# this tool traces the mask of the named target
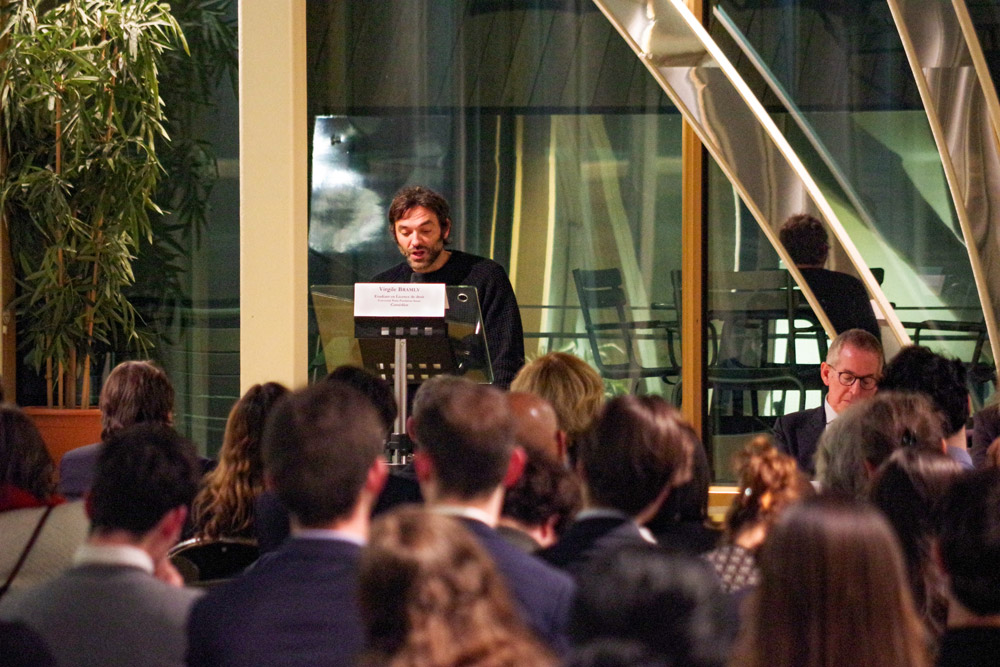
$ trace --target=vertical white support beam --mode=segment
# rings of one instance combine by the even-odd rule
[[[307,383],[308,346],[307,337],[307,194],[306,4],[304,0],[239,0],[240,229],[241,388],[243,392],[254,383],[273,380],[294,387]]]

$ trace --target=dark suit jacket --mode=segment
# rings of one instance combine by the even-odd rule
[[[494,529],[482,522],[465,518],[461,521],[477,538],[494,560],[525,620],[541,639],[558,652],[566,653],[569,646],[567,631],[570,607],[575,591],[575,585],[570,577],[510,543]]]
[[[1000,404],[993,404],[984,408],[975,414],[973,418],[973,428],[971,438],[971,445],[969,453],[976,468],[984,467],[986,460],[986,453],[993,440],[1000,436]]]
[[[60,462],[58,492],[68,498],[80,498],[90,490],[97,461],[104,444],[99,442],[74,449],[65,453]],[[217,460],[199,457],[202,473],[205,474],[216,468]]]
[[[826,426],[825,399],[823,404],[816,408],[787,414],[777,419],[774,426],[773,433],[777,448],[782,452],[795,458],[800,468],[811,476],[815,474],[815,456],[820,438]]]
[[[90,488],[97,459],[101,450],[102,443],[95,443],[67,451],[59,463],[59,492],[63,495],[70,498],[78,498],[84,495]]]
[[[880,329],[872,308],[868,294],[860,280],[853,276],[843,273],[820,268],[801,268],[800,272],[826,313],[838,335],[851,328],[864,329],[881,341]]]
[[[290,533],[290,520],[288,511],[274,492],[266,491],[257,496],[254,502],[254,531],[261,555],[278,548]],[[411,474],[392,470],[371,514],[375,516],[403,504],[421,504],[423,500],[418,484]]]
[[[570,525],[556,544],[542,551],[538,555],[551,564],[577,577],[587,562],[628,545],[649,544],[642,536],[637,525],[631,519],[610,517],[593,517],[576,521]]]
[[[353,666],[364,645],[364,632],[356,602],[360,547],[347,541],[295,538],[287,541],[279,549],[264,557],[243,576],[214,588],[194,606],[188,626],[188,666],[212,665]]]

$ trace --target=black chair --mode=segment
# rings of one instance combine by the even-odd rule
[[[632,320],[622,284],[622,277],[619,268],[596,270],[573,269],[573,275],[588,337],[598,371],[607,380],[632,380],[630,390],[634,392],[640,381],[645,378],[658,377],[668,384],[677,385],[680,372],[675,346],[679,343],[679,330],[675,321],[663,320]],[[643,366],[640,362],[635,346],[639,341],[654,341],[659,352],[669,363],[655,366]]]
[[[733,417],[744,417],[743,394],[749,393],[751,418],[760,418],[759,392],[780,392],[781,412],[788,411],[783,404],[786,391],[798,391],[798,410],[805,409],[805,385],[802,375],[819,376],[818,365],[797,363],[797,341],[802,334],[816,335],[819,346],[825,354],[826,334],[811,325],[802,329],[797,323],[798,305],[794,282],[788,272],[783,270],[759,271],[717,272],[710,275],[708,297],[708,320],[716,325],[709,329],[712,361],[707,368],[707,383],[713,390],[709,413],[718,419],[721,415],[723,398],[731,396]],[[779,361],[777,357],[777,343],[785,342],[785,357]],[[784,331],[779,330],[778,323],[785,323]],[[719,424],[720,432],[730,431]]]
[[[169,559],[184,579],[186,585],[195,586],[210,586],[239,575],[258,559],[259,551],[256,541],[250,539],[228,538],[212,539],[192,538],[175,545],[168,554]]]

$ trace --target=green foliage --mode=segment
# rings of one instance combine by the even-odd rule
[[[132,263],[140,244],[154,238],[150,216],[162,213],[153,198],[163,172],[158,149],[166,139],[164,105],[158,84],[168,54],[187,49],[184,35],[166,3],[149,0],[72,0],[54,5],[40,0],[10,0],[0,11],[5,49],[0,56],[0,154],[6,161],[0,183],[0,207],[10,231],[19,292],[16,302],[22,345],[29,349],[28,360],[39,368],[48,360],[69,369],[71,349],[82,360],[92,353],[95,342],[107,343],[113,336],[140,350],[150,343],[137,328],[135,310],[122,291],[134,281]]]
[[[236,27],[231,19],[233,0],[168,0],[172,12],[188,41],[189,52],[167,51],[160,79],[160,92],[169,116],[166,127],[172,140],[158,144],[158,153],[165,172],[152,198],[168,213],[151,215],[152,241],[140,243],[139,255],[134,265],[137,282],[127,293],[134,298],[140,315],[156,339],[164,337],[175,302],[185,299],[183,260],[191,243],[198,244],[208,219],[208,199],[218,178],[217,161],[211,144],[201,138],[204,115],[214,111],[213,99],[217,86],[226,81],[236,92],[238,67]]]

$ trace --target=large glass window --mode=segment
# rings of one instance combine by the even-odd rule
[[[972,371],[973,398],[978,404],[993,390],[989,378],[993,363],[971,265],[934,140],[895,26],[886,3],[786,6],[757,2],[722,2],[715,5],[713,33],[743,71],[825,193],[868,266],[884,277],[881,286],[913,340],[965,360]]]
[[[679,379],[677,306],[671,273],[680,268],[680,117],[604,17],[588,2],[398,2],[361,0],[310,6],[309,25],[311,135],[310,284],[347,284],[367,279],[402,260],[387,229],[387,207],[396,189],[422,183],[449,198],[453,213],[452,247],[495,259],[506,268],[520,303],[528,358],[553,350],[568,351],[589,360],[606,378],[609,393],[638,390],[672,395]],[[324,345],[317,325],[310,332],[314,375],[346,360],[342,347]],[[618,281],[622,289],[622,310],[587,303],[586,288],[594,280]],[[604,318],[629,322],[657,320],[657,326],[627,336],[604,331],[589,337]],[[620,364],[648,369],[648,379],[621,379]]]

